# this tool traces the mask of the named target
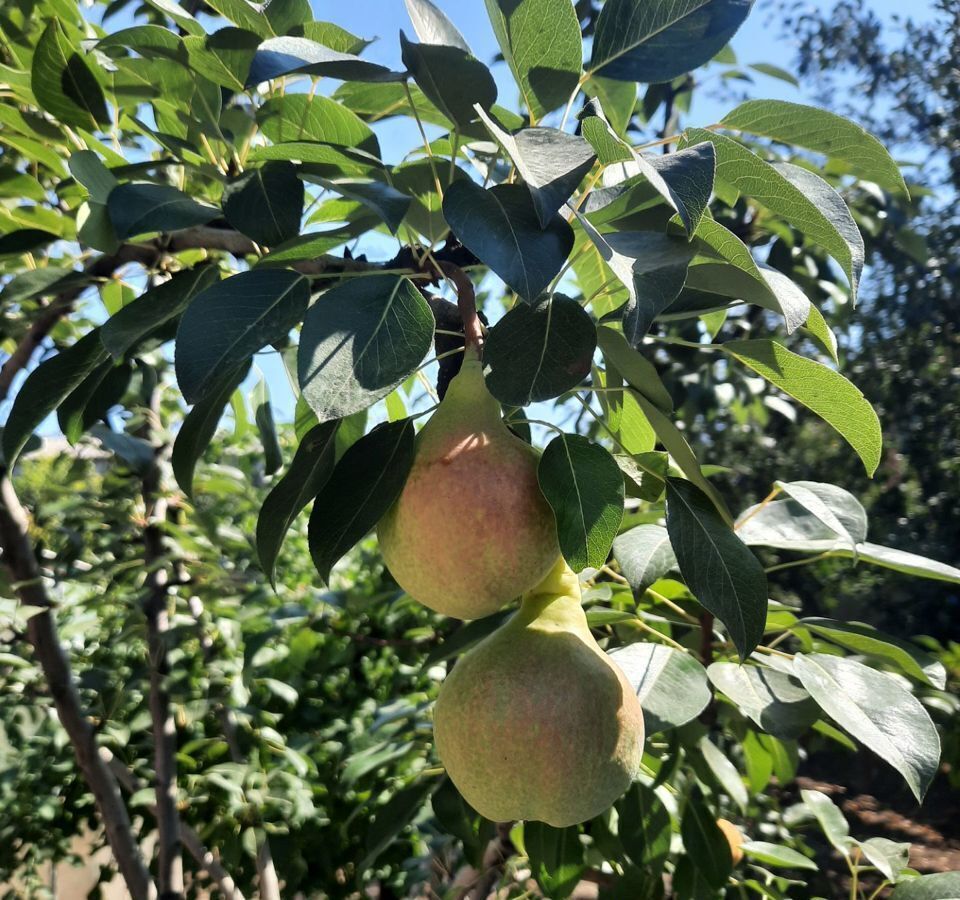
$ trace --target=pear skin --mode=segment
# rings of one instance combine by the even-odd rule
[[[434,732],[438,755],[464,799],[485,817],[494,821],[537,820],[559,828],[585,821],[605,811],[626,791],[639,772],[645,730],[640,702],[622,670],[599,648],[586,623],[576,575],[562,562],[535,591],[527,595],[516,615],[457,662],[443,684],[435,707]]]
[[[402,493],[378,525],[379,544],[388,567],[400,586],[423,605],[446,615],[468,620],[487,616],[538,584],[559,558],[554,515],[540,490],[537,478],[538,452],[508,430],[502,420],[499,405],[486,388],[479,359],[469,352],[458,375],[453,379],[437,411],[418,435],[415,459]]]

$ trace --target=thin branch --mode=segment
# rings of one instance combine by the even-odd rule
[[[193,858],[218,886],[227,900],[245,900],[244,896],[216,855],[206,847],[198,833],[184,822],[182,826],[182,837],[184,846]],[[120,784],[126,791],[132,794],[142,789],[143,785],[134,773],[130,770],[106,748],[100,748],[100,755]],[[153,815],[157,814],[156,806],[148,806],[147,810]]]
[[[8,478],[0,474],[0,547],[3,553],[2,559],[17,584],[18,597],[23,604],[41,609],[27,620],[27,633],[52,695],[60,722],[69,736],[81,771],[92,793],[112,851],[133,900],[155,900],[157,893],[135,838],[128,813],[115,778],[100,756],[94,728],[84,714],[69,661],[62,644],[52,612],[53,604],[47,592],[29,537],[27,516]]]

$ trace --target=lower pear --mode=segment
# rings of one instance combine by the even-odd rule
[[[477,645],[455,664],[442,686],[435,708],[434,731],[438,755],[460,793],[480,814],[494,821],[537,820],[559,828],[588,820],[610,807],[628,788],[639,772],[645,729],[639,700],[623,672],[600,648],[591,634],[581,605],[578,578],[561,559],[542,584],[524,597],[520,610],[507,623]]]
[[[414,462],[401,495],[378,525],[379,544],[388,567],[400,586],[419,602],[444,615],[473,620],[490,614],[538,584],[559,558],[554,514],[541,493],[537,478],[538,452],[511,432],[502,421],[499,404],[487,390],[478,356],[468,348],[461,370],[452,381],[437,411],[418,435]]]

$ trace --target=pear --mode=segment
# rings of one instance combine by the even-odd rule
[[[537,820],[559,828],[585,821],[605,811],[626,791],[639,772],[645,730],[640,702],[623,672],[599,647],[587,626],[576,575],[561,561],[537,589],[525,596],[516,615],[457,662],[443,684],[435,707],[434,732],[438,755],[463,798],[481,814],[494,821]]]
[[[452,381],[437,411],[418,435],[414,462],[402,493],[378,525],[378,535],[383,556],[396,581],[417,601],[438,612],[465,620],[487,616],[541,582],[559,557],[554,514],[541,493],[537,478],[538,452],[511,432],[502,421],[499,404],[487,390],[478,354],[469,347],[460,372]]]

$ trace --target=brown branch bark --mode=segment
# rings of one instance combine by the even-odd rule
[[[137,844],[127,810],[124,804],[115,778],[100,756],[95,731],[84,714],[69,662],[60,640],[52,610],[53,604],[47,592],[29,537],[27,516],[8,478],[0,473],[0,546],[3,562],[10,570],[20,600],[24,605],[40,609],[28,619],[27,634],[53,697],[59,720],[69,737],[82,773],[91,790],[111,848],[119,869],[134,900],[155,900],[157,893]]]
[[[217,885],[227,900],[245,900],[243,893],[236,885],[232,877],[214,853],[206,847],[198,833],[184,822],[181,826],[184,847],[201,867]],[[100,755],[123,788],[130,793],[134,793],[142,788],[141,780],[106,748],[101,748]],[[148,811],[156,817],[157,811],[156,806],[148,806]]]

